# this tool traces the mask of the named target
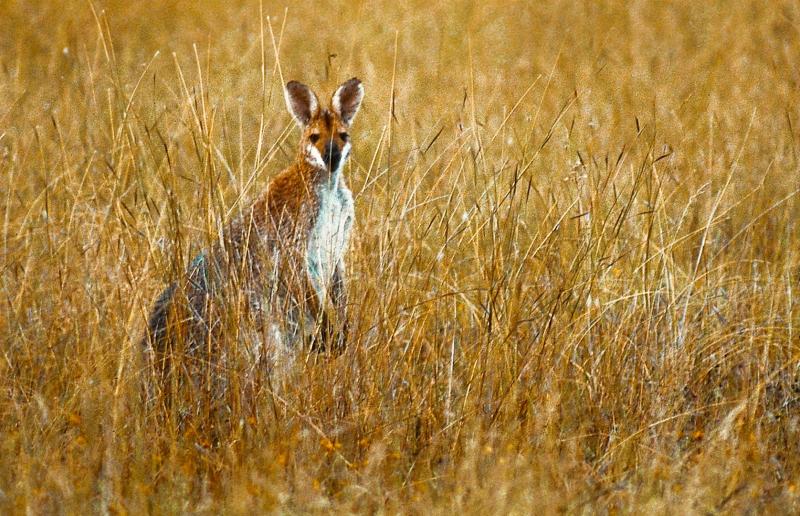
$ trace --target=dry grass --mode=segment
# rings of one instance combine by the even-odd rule
[[[216,2],[12,2],[0,3],[0,294],[0,512],[206,512],[309,511],[466,512],[684,512],[797,511],[800,476],[800,226],[800,134],[800,9],[795,2],[580,2],[556,1],[536,8],[521,2],[452,3],[346,2],[283,5]],[[296,136],[284,108],[273,44],[280,47],[281,72],[326,92],[353,74],[363,78],[368,95],[353,132],[355,154],[347,171],[356,198],[357,224],[350,260],[353,324],[350,348],[339,358],[307,356],[288,377],[260,389],[252,405],[241,404],[234,386],[223,414],[208,417],[213,430],[156,420],[139,402],[140,361],[137,345],[150,304],[162,286],[217,234],[219,225],[257,195],[270,176],[293,159]]]

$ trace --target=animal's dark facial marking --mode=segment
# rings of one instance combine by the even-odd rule
[[[339,148],[333,141],[334,140],[329,140],[326,145],[323,154],[322,153],[323,160],[328,168],[333,171],[337,169],[340,163],[341,157],[341,152]]]

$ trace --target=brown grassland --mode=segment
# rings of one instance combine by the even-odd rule
[[[71,0],[64,2],[5,0],[0,9],[0,513],[84,513],[435,512],[493,513],[564,512],[698,513],[800,511],[800,3],[755,1],[663,2],[389,2],[273,2]],[[201,401],[191,418],[176,409],[162,419],[140,401],[144,368],[138,343],[154,296],[293,158],[298,135],[284,106],[281,81],[302,80],[327,99],[337,84],[354,75],[364,80],[367,96],[352,131],[354,154],[346,169],[358,214],[349,259],[351,329],[348,349],[340,357],[307,353],[280,379],[263,375],[253,398],[244,402],[237,363],[222,372],[229,387],[219,407]],[[223,345],[236,347],[237,321],[233,315]]]

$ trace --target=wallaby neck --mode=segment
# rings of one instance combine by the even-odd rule
[[[307,162],[300,162],[299,171],[304,177],[305,182],[310,185],[327,189],[334,189],[338,188],[344,165],[341,161],[335,170],[331,170],[326,167],[312,165]]]

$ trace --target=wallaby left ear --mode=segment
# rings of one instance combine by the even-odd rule
[[[309,124],[310,120],[318,114],[319,107],[319,103],[316,96],[309,87],[296,81],[291,81],[286,84],[284,91],[285,99],[288,110],[300,127],[303,128]]]
[[[364,96],[364,88],[360,80],[354,77],[345,82],[337,89],[332,98],[332,107],[346,125],[350,126],[359,108]]]

